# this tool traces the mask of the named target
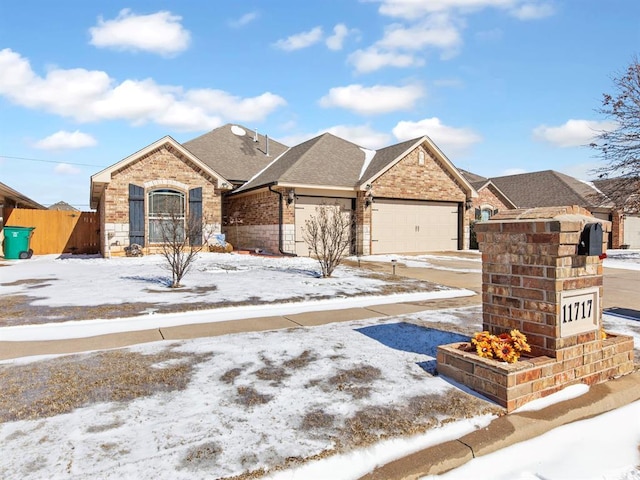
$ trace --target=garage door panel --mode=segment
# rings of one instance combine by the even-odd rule
[[[448,203],[377,199],[372,206],[372,253],[376,254],[391,253],[409,253],[440,250],[454,250],[458,248],[458,203]]]
[[[624,221],[624,244],[629,245],[633,249],[640,249],[640,216],[627,215]]]
[[[304,231],[307,221],[317,215],[317,208],[322,205],[327,205],[331,206],[336,205],[346,214],[351,215],[351,199],[341,198],[319,197],[310,197],[301,196],[296,197],[295,210],[295,238],[296,254],[299,256],[309,256],[309,246],[304,239]]]

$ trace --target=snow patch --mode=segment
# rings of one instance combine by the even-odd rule
[[[232,125],[231,128],[232,133],[238,136],[242,136],[246,135],[246,131],[242,128],[238,126],[234,125]]]

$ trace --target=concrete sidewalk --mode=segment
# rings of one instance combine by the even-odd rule
[[[138,344],[166,340],[177,340],[217,336],[244,332],[315,326],[329,323],[350,321],[381,317],[388,317],[419,312],[427,310],[461,307],[478,304],[478,295],[472,296],[430,300],[419,302],[396,303],[338,310],[306,312],[288,315],[263,317],[207,323],[203,323],[100,335],[96,336],[58,340],[34,341],[0,341],[0,360],[39,355],[76,353],[88,351],[125,347]]]
[[[458,439],[439,444],[415,453],[385,465],[362,477],[358,480],[414,480],[429,475],[438,475],[458,467],[475,458],[541,435],[557,427],[596,416],[640,400],[640,370],[633,373],[601,384],[591,386],[587,393],[576,398],[557,403],[537,411],[513,413],[497,418],[486,427],[468,434]]]

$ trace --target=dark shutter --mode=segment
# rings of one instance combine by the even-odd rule
[[[144,201],[144,188],[133,184],[129,184],[129,239],[130,245],[134,243],[144,247],[145,224]]]
[[[475,208],[475,219],[477,220],[481,220],[481,210],[479,208]]]
[[[189,225],[188,229],[190,237],[189,240],[191,246],[202,246],[202,221],[203,217],[202,206],[202,188],[199,187],[189,190]]]

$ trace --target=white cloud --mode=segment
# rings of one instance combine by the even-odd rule
[[[334,107],[343,108],[364,115],[384,114],[395,111],[411,109],[424,94],[423,88],[418,85],[409,85],[401,87],[378,85],[369,88],[358,84],[353,84],[348,86],[332,88],[327,95],[320,99],[319,104],[326,108]]]
[[[145,51],[159,54],[165,56],[171,56],[186,50],[190,43],[190,33],[180,23],[181,17],[174,15],[167,11],[162,11],[147,15],[136,15],[129,9],[122,9],[114,20],[105,20],[101,17],[98,18],[98,25],[89,29],[91,36],[90,44],[99,47],[108,47],[120,50]]]
[[[540,125],[533,130],[533,136],[535,140],[542,141],[561,148],[584,146],[592,142],[597,135],[602,131],[609,131],[616,128],[616,123],[609,121],[595,121],[571,119],[564,124],[555,127],[544,125]]]
[[[449,57],[456,53],[462,44],[462,40],[459,27],[455,25],[451,17],[445,14],[430,15],[426,20],[408,27],[398,24],[394,24],[387,27],[382,39],[376,43],[376,46],[384,50],[390,51],[399,49],[402,50],[422,50],[429,47],[434,47],[443,50]]]
[[[194,105],[199,105],[206,109],[207,112],[217,114],[224,118],[228,118],[242,122],[261,121],[265,119],[267,115],[279,107],[286,105],[286,101],[280,96],[267,92],[257,97],[245,98],[234,96],[222,90],[203,89],[189,91],[185,96],[188,101]]]
[[[350,32],[348,28],[343,24],[338,24],[333,28],[334,34],[328,37],[325,42],[327,46],[330,50],[341,50],[343,47],[343,43],[346,38]]]
[[[511,15],[521,20],[535,20],[551,16],[555,13],[555,8],[550,3],[525,3],[525,4],[516,6],[516,7],[510,10]]]
[[[251,98],[241,98],[219,90],[209,89],[185,90],[181,87],[157,84],[153,79],[137,80],[128,79],[118,84],[104,72],[79,69],[64,70],[55,68],[48,71],[45,77],[40,77],[32,70],[28,60],[9,49],[0,50],[0,95],[14,103],[29,108],[45,111],[82,122],[109,120],[125,120],[134,125],[141,125],[150,122],[182,130],[202,130],[214,128],[226,121],[261,121],[286,102],[282,97],[269,92]]]
[[[245,26],[251,23],[256,20],[259,16],[259,11],[253,11],[242,15],[239,19],[231,20],[229,21],[229,25],[234,28],[240,28]]]
[[[59,131],[45,138],[38,141],[34,144],[35,148],[46,150],[56,150],[77,149],[91,147],[97,145],[97,141],[91,136],[77,130],[73,132],[63,131]]]
[[[327,132],[363,147],[371,149],[377,149],[391,144],[391,138],[389,134],[378,132],[374,130],[368,125],[355,126],[351,125],[337,125],[312,133],[294,135],[278,138],[279,141],[285,144],[294,146]]]
[[[81,171],[81,170],[74,166],[66,163],[59,163],[61,164],[57,164],[54,168],[54,172],[58,174],[67,175],[76,175],[82,172]]]
[[[430,137],[439,148],[450,158],[453,156],[463,155],[475,144],[482,141],[482,137],[477,133],[470,129],[453,127],[442,124],[441,120],[436,117],[421,120],[417,122],[405,121],[400,121],[392,131],[395,137],[400,141],[408,140],[426,135]]]
[[[357,50],[348,57],[348,63],[352,64],[358,73],[370,73],[386,67],[391,67],[404,68],[414,66],[420,66],[424,65],[424,60],[418,58],[411,54],[404,54],[397,52],[382,51],[375,47],[371,47],[365,50]]]
[[[318,26],[309,31],[293,35],[285,39],[278,40],[274,45],[277,48],[287,51],[292,51],[307,48],[321,41],[323,36],[323,32],[322,28]]]
[[[419,0],[374,0],[381,4],[379,10],[382,15],[410,20],[437,12],[445,12],[470,13],[488,8],[496,8],[506,10],[519,18],[518,15],[537,15],[539,19],[554,12],[550,3],[541,3],[534,0]]]

